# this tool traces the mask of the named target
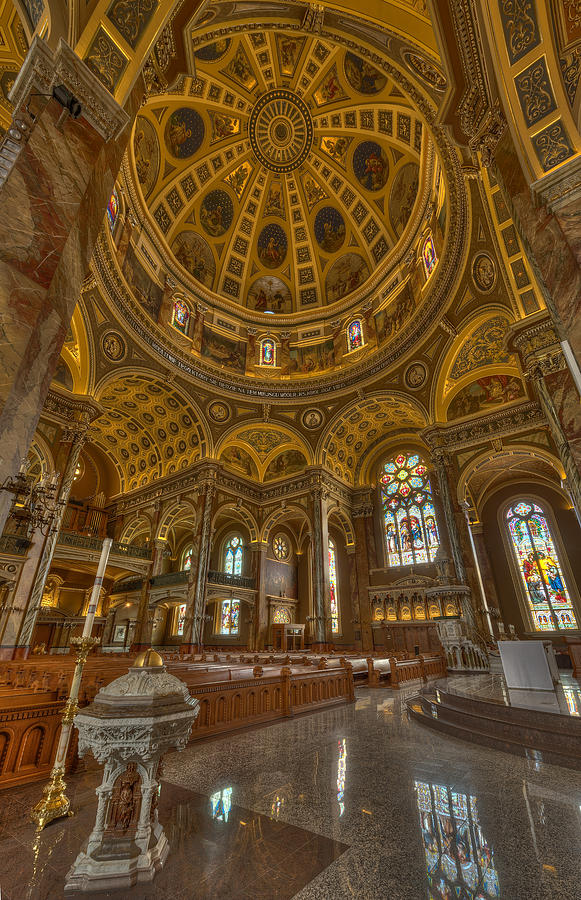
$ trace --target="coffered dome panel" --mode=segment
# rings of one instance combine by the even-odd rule
[[[196,79],[187,79],[182,93],[151,99],[136,122],[133,141],[133,162],[143,198],[184,275],[205,289],[250,310],[265,313],[295,312],[333,305],[362,288],[379,265],[384,265],[409,222],[419,190],[423,122],[390,79],[364,58],[314,36],[254,31],[224,41],[209,40],[196,50]],[[276,274],[275,284],[260,280]]]

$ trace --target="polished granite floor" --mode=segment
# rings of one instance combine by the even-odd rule
[[[172,848],[165,868],[153,883],[121,893],[122,900],[291,900],[355,899],[363,900],[579,900],[581,890],[581,774],[545,764],[537,755],[526,759],[484,749],[434,733],[409,720],[402,702],[413,690],[357,689],[357,703],[194,746],[167,759],[160,811]],[[38,784],[0,794],[0,882],[2,900],[56,900],[63,897],[63,878],[90,827],[95,808],[96,773],[89,772],[71,779],[71,791],[76,817],[47,827],[36,846],[26,812],[41,793]]]

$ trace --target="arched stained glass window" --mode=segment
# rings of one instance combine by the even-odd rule
[[[338,602],[337,579],[336,550],[333,540],[329,539],[328,545],[329,561],[329,585],[330,599],[331,621],[331,629],[332,633],[339,633],[339,611]]]
[[[347,330],[348,352],[358,349],[363,346],[363,337],[361,321],[357,319],[352,321],[349,325]]]
[[[189,307],[183,299],[178,298],[174,300],[172,316],[172,324],[174,328],[184,334],[187,334],[190,312]]]
[[[240,535],[233,535],[227,540],[224,550],[224,572],[228,574],[237,575],[241,575],[242,571],[243,549],[243,543]]]
[[[544,510],[533,501],[521,500],[510,506],[506,514],[506,522],[522,585],[525,591],[535,630],[546,631],[577,628],[577,621],[565,580],[553,537]]]
[[[186,604],[183,604],[178,607],[177,622],[177,626],[176,631],[177,635],[183,635],[186,612]]]
[[[181,571],[189,571],[192,565],[193,551],[193,546],[190,546],[185,549],[182,555],[182,560]]]
[[[227,635],[233,635],[238,634],[239,630],[240,602],[234,599],[232,600],[226,600],[222,601],[220,612],[220,634]]]
[[[422,250],[422,255],[426,276],[429,277],[435,268],[438,261],[435,247],[431,233],[425,239]]]
[[[118,196],[116,190],[114,189],[109,200],[107,207],[107,219],[111,233],[114,230],[119,210],[119,205]]]
[[[425,463],[417,453],[402,454],[385,463],[380,479],[386,552],[389,566],[407,565],[433,562],[440,543],[435,511],[430,484]]]
[[[270,339],[266,339],[260,342],[260,366],[275,367],[276,365],[276,344],[274,340]]]

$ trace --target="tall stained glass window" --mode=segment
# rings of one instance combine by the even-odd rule
[[[426,862],[426,869],[430,898],[473,898],[477,900],[500,900],[501,895],[492,846],[488,844],[480,824],[476,797],[451,790],[448,786],[415,781],[415,789]]]
[[[185,335],[187,332],[190,315],[189,307],[183,299],[179,298],[174,300],[172,318],[172,326]]]
[[[182,555],[182,562],[181,571],[189,571],[192,565],[193,551],[193,546],[190,546],[185,549]]]
[[[567,588],[558,555],[545,512],[541,507],[532,501],[520,500],[509,507],[506,516],[506,521],[522,584],[526,594],[535,630],[546,631],[577,628],[577,620]]]
[[[358,349],[363,346],[363,337],[361,321],[357,319],[352,321],[349,325],[347,331],[348,350],[351,351]]]
[[[330,599],[331,621],[331,629],[332,633],[339,633],[339,609],[338,604],[337,581],[336,550],[333,540],[329,539],[328,545],[329,563],[329,585]]]
[[[433,239],[430,233],[425,239],[422,250],[422,255],[426,276],[429,277],[432,273],[436,266],[438,259]]]
[[[240,602],[237,600],[224,600],[221,605],[220,614],[220,634],[227,635],[235,635],[239,633]]]
[[[275,367],[276,365],[276,343],[271,339],[266,339],[261,342],[260,349],[260,366]]]
[[[224,572],[228,574],[237,575],[241,575],[242,571],[243,547],[242,539],[240,535],[233,535],[227,540],[224,550]]]
[[[107,219],[111,233],[114,230],[119,210],[119,205],[118,196],[116,190],[114,189],[109,200],[107,207]]]
[[[186,604],[183,604],[179,606],[178,605],[177,625],[176,631],[177,635],[183,635],[186,611]]]
[[[389,566],[406,565],[433,562],[440,542],[433,499],[426,465],[417,453],[406,454],[402,453],[385,464],[380,479],[386,553]]]

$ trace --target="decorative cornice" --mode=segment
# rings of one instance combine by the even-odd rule
[[[567,365],[562,348],[551,319],[545,310],[529,319],[521,320],[510,327],[508,342],[509,349],[518,351],[523,369],[528,377],[536,379],[548,374],[566,369]]]
[[[547,421],[539,405],[535,402],[530,401],[513,406],[507,407],[490,414],[457,424],[428,426],[420,435],[433,453],[462,449],[501,436],[518,434],[531,429],[547,426]]]
[[[65,394],[53,387],[49,391],[44,404],[41,417],[69,426],[73,423],[77,423],[81,426],[86,426],[101,416],[104,411],[101,405],[91,397],[84,395],[75,395]]]

